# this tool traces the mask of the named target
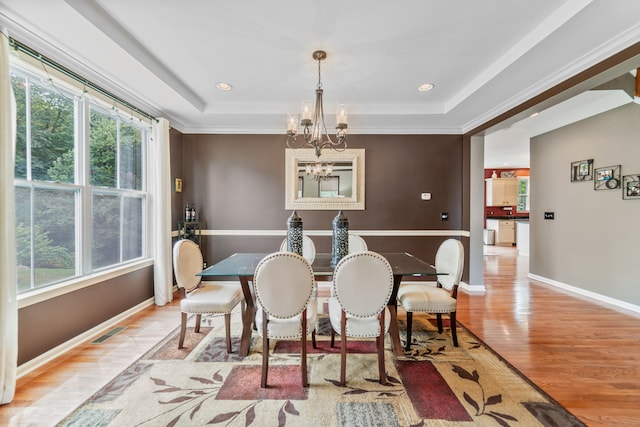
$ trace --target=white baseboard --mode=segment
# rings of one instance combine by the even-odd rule
[[[622,309],[631,311],[635,313],[640,313],[640,306],[616,299],[580,288],[544,277],[529,273],[527,277],[540,282],[569,291],[569,292],[581,295],[596,301],[617,307]]]
[[[459,288],[469,294],[482,294],[486,292],[486,288],[484,284],[476,285],[470,285],[464,282],[460,282]]]
[[[122,313],[67,341],[40,355],[18,366],[17,371],[17,377],[18,379],[26,375],[68,351],[80,345],[85,343],[92,338],[110,329],[124,319],[150,306],[154,303],[154,298],[152,297]]]

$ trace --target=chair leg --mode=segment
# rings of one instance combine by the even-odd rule
[[[316,336],[316,331],[315,328],[312,332],[312,347],[313,349],[317,349]]]
[[[181,325],[179,341],[178,348],[181,349],[183,348],[184,341],[186,333],[187,313],[182,312],[184,313],[181,313]]]
[[[195,325],[194,332],[199,333],[200,331],[201,318],[202,316],[201,314],[197,314],[196,317],[195,321]]]
[[[453,343],[455,347],[458,347],[457,333],[456,328],[456,313],[455,311],[450,313],[451,332],[452,336]]]
[[[405,351],[409,351],[410,349],[411,344],[412,340],[412,315],[413,313],[407,310],[406,315],[406,340]]]
[[[340,385],[344,386],[346,382],[346,352],[347,348],[346,327],[346,314],[344,310],[342,310],[341,321],[341,360],[340,381]]]
[[[436,314],[438,332],[441,333],[443,332],[442,315],[439,313]]]
[[[302,326],[301,349],[301,367],[302,383],[303,387],[308,387],[307,357],[307,344],[306,340],[307,336],[307,320],[306,307],[301,315],[302,317]]]
[[[331,331],[330,347],[333,348],[334,348],[335,342],[335,332],[332,326]]]
[[[231,337],[230,332],[231,334],[230,327],[230,313],[225,313],[224,315],[225,325],[226,343],[227,349],[227,353],[231,353],[232,349],[231,348]]]
[[[384,356],[384,340],[385,332],[384,334],[385,314],[384,309],[379,316],[380,328],[380,334],[377,338],[378,356],[379,376],[381,385],[387,385],[386,376]]]
[[[262,354],[262,366],[261,387],[266,389],[267,383],[269,350],[269,341],[267,333],[267,316],[266,312],[263,312],[263,326],[262,335],[263,345]]]

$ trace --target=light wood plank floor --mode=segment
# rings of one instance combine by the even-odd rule
[[[484,259],[486,294],[481,296],[459,293],[457,319],[548,394],[589,426],[640,426],[640,316],[592,301],[527,278],[528,270],[528,257],[518,257],[516,249],[486,246]]]
[[[517,257],[517,252],[512,248],[485,247],[485,281],[488,291],[483,295],[459,294],[458,319],[473,332],[552,397],[590,426],[640,426],[640,316],[595,303],[526,278],[528,271],[528,257]],[[177,300],[165,307],[151,307],[121,323],[127,329],[100,345],[86,344],[51,362],[42,369],[19,380],[16,398],[12,404],[0,406],[0,426],[53,426],[179,324],[179,308]]]

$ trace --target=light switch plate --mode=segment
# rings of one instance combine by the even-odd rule
[[[421,193],[421,199],[424,200],[431,200],[431,193]]]

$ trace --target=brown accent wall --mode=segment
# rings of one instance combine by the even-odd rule
[[[18,313],[19,330],[18,335],[18,366],[42,354],[141,303],[153,296],[153,265],[113,279],[38,303],[20,309]]]
[[[182,210],[177,207],[184,206],[184,191],[179,193],[174,190],[176,190],[175,186],[176,178],[180,178],[184,180],[183,175],[183,134],[174,129],[170,129],[170,157],[171,179],[171,188],[172,220],[173,228],[177,228],[178,221],[183,220],[184,214]]]
[[[348,148],[365,148],[365,211],[346,211],[351,230],[463,230],[463,224],[463,147],[461,135],[349,135]],[[183,202],[194,203],[203,228],[211,230],[284,230],[291,211],[285,209],[285,138],[281,135],[232,135],[184,134],[182,140]],[[283,237],[275,236],[204,236],[202,248],[206,261],[211,264],[237,251],[272,251],[278,248]],[[429,260],[434,258],[436,248],[445,237],[390,237],[366,236],[370,249],[377,251],[408,251]],[[335,211],[306,211],[299,211],[306,230],[330,230]],[[313,237],[318,251],[330,251],[330,236]],[[422,201],[419,197],[421,192],[432,192],[432,201]],[[449,212],[449,221],[440,220],[440,212]],[[173,208],[175,217],[184,208],[182,204]]]

